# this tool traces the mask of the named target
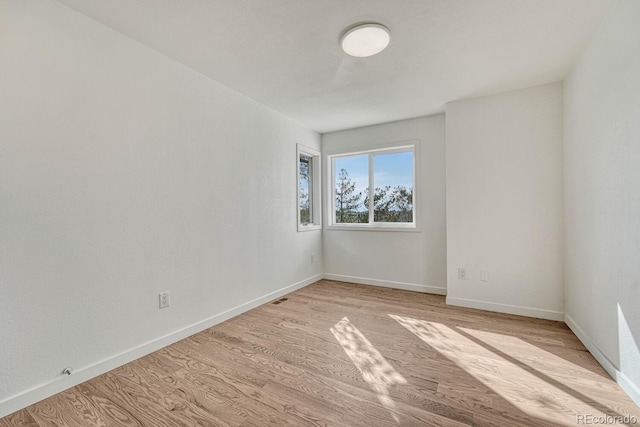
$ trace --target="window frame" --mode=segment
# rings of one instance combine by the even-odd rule
[[[328,187],[326,193],[326,207],[325,214],[326,222],[325,229],[330,230],[375,231],[389,231],[420,232],[419,212],[421,212],[418,189],[419,175],[418,159],[420,158],[419,140],[411,140],[353,149],[347,151],[337,151],[325,153],[327,169],[325,182]],[[368,155],[368,183],[369,193],[374,188],[374,156],[381,154],[392,154],[402,152],[412,152],[413,182],[413,222],[374,222],[373,197],[369,197],[369,223],[336,223],[335,194],[335,158]]]
[[[321,174],[321,155],[320,151],[297,143],[296,156],[296,208],[297,228],[298,232],[317,230],[322,229],[322,215]],[[310,166],[310,189],[311,195],[310,200],[310,212],[311,222],[307,224],[302,224],[300,210],[300,160],[301,156],[311,157]]]

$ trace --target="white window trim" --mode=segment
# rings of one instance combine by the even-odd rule
[[[419,217],[421,210],[418,183],[420,182],[419,177],[420,140],[409,140],[373,146],[357,148],[346,151],[334,151],[325,153],[325,159],[327,167],[325,182],[327,186],[325,210],[327,221],[324,228],[328,230],[377,231],[421,232]],[[380,153],[388,154],[408,151],[413,151],[413,201],[414,211],[412,223],[397,223],[373,222],[373,211],[371,207],[374,198],[369,199],[369,224],[345,223],[335,223],[335,179],[334,162],[335,158],[359,155],[369,155],[369,188],[373,188],[373,164],[371,156]]]
[[[314,149],[297,143],[296,158],[296,194],[297,228],[298,232],[317,230],[322,230],[322,215],[321,176],[321,155],[320,151]],[[299,202],[300,188],[300,155],[312,157],[311,178],[312,190],[311,208],[312,210],[311,215],[313,223],[305,225],[301,223]]]

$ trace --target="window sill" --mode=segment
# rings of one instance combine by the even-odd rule
[[[298,232],[303,232],[316,230],[320,230],[322,229],[322,225],[318,224],[306,225],[298,224]]]
[[[350,224],[348,225],[329,225],[325,227],[325,230],[332,231],[370,231],[393,232],[409,232],[418,233],[422,231],[414,224],[400,225],[376,225],[374,226],[366,224],[356,225]]]

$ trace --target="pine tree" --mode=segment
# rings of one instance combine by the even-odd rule
[[[358,219],[357,209],[360,205],[360,200],[362,196],[361,192],[355,193],[355,183],[349,178],[347,170],[342,168],[339,173],[336,181],[335,196],[336,218],[336,223],[347,223],[360,222]]]

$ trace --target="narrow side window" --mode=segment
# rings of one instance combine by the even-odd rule
[[[298,144],[297,153],[297,195],[298,201],[297,205],[298,231],[305,231],[309,230],[320,229],[321,225],[321,217],[320,176],[320,152],[316,150]]]

